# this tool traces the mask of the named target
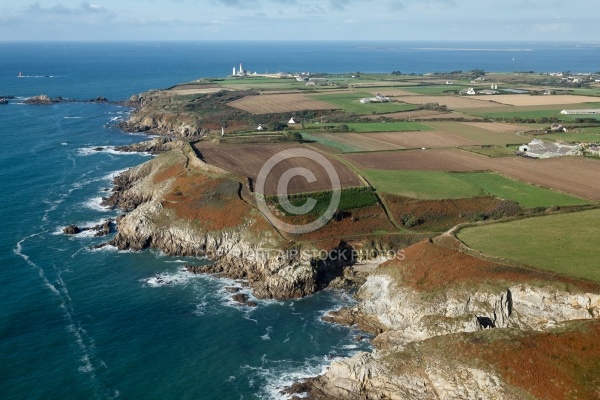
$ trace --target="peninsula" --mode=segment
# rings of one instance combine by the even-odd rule
[[[332,363],[326,373],[285,389],[290,396],[339,399],[536,398],[593,398],[599,394],[600,282],[598,235],[600,231],[600,122],[593,112],[574,114],[561,111],[600,109],[600,87],[595,76],[561,76],[539,73],[494,74],[476,70],[425,75],[379,74],[251,76],[240,72],[228,78],[206,79],[133,96],[127,104],[137,109],[119,128],[162,136],[122,150],[159,152],[159,156],[116,177],[113,192],[103,203],[127,212],[117,220],[118,233],[108,243],[122,249],[158,248],[167,254],[207,256],[212,264],[185,266],[192,273],[208,273],[245,280],[258,298],[288,299],[306,296],[328,287],[356,291],[358,305],[323,316],[327,322],[355,325],[371,335],[375,351]]]

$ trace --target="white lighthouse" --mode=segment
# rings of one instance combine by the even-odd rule
[[[236,68],[234,65],[232,75],[233,76],[237,75],[236,74]]]

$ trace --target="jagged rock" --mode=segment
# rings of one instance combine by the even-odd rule
[[[88,227],[79,227],[76,225],[69,225],[63,229],[63,233],[69,235],[73,235],[88,231],[96,231],[95,236],[98,237],[106,236],[113,231],[114,222],[111,218],[102,223],[94,226]]]
[[[42,105],[46,105],[53,104],[59,102],[59,100],[57,99],[53,99],[46,95],[44,94],[40,94],[42,95],[35,96],[28,99],[24,102],[25,104]]]
[[[248,295],[243,293],[236,293],[236,294],[232,296],[232,299],[237,302],[243,304],[245,304],[248,300]]]
[[[180,148],[185,144],[183,142],[170,138],[162,137],[158,137],[151,140],[125,146],[120,146],[115,148],[115,150],[125,152],[148,152],[154,154],[158,154],[175,149]]]
[[[241,219],[238,225],[219,231],[201,229],[194,221],[175,217],[164,205],[164,196],[171,192],[174,179],[155,179],[156,175],[173,165],[173,161],[178,157],[196,169],[194,173],[216,173],[226,177],[224,173],[211,168],[195,157],[192,150],[176,149],[115,177],[113,193],[103,200],[103,204],[113,208],[117,207],[131,212],[117,221],[118,234],[108,243],[122,250],[139,250],[156,247],[168,255],[191,256],[203,256],[212,259],[213,264],[198,266],[185,266],[191,273],[208,273],[235,279],[245,279],[257,298],[291,299],[304,297],[326,287],[328,282],[344,269],[339,265],[311,265],[311,256],[284,252],[282,257],[247,257],[246,255],[270,254],[275,246],[286,245],[275,232],[250,234],[247,229],[252,220]],[[241,201],[235,191],[232,202]],[[169,221],[169,223],[157,225],[157,221]]]
[[[63,233],[67,235],[73,235],[78,234],[82,232],[81,228],[80,228],[76,225],[69,225],[63,229]]]

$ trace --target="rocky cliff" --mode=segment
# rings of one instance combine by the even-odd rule
[[[523,335],[541,335],[547,331],[560,333],[564,323],[576,320],[593,320],[600,317],[600,289],[598,285],[552,276],[540,271],[525,271],[480,260],[454,250],[442,248],[428,241],[408,248],[406,261],[389,263],[371,274],[358,293],[359,303],[356,307],[333,313],[326,318],[331,321],[356,325],[377,335],[373,342],[376,348],[372,354],[362,353],[350,359],[333,363],[325,375],[296,386],[292,391],[311,393],[312,398],[355,399],[422,399],[453,398],[468,399],[491,398],[534,398],[530,380],[515,385],[505,371],[496,371],[490,361],[458,360],[449,358],[448,341],[453,342],[452,335],[461,334],[473,341],[475,337],[486,346],[493,342],[497,332],[516,332]],[[460,279],[453,279],[453,264],[458,262],[463,265]],[[476,263],[479,276],[473,276],[469,264]],[[494,355],[500,358],[510,356],[504,348]],[[431,276],[437,274],[442,276],[446,273],[444,283]],[[401,369],[397,368],[397,360],[406,360]],[[428,263],[426,258],[446,260]],[[559,354],[558,362],[569,355]],[[431,348],[431,343],[436,343],[436,350]],[[577,331],[581,337],[586,331]],[[561,371],[560,379],[566,379]]]
[[[108,243],[122,249],[141,250],[147,248],[156,248],[169,255],[205,256],[214,262],[210,265],[188,266],[188,270],[197,273],[214,273],[233,278],[247,280],[256,297],[282,299],[303,297],[324,287],[335,277],[343,273],[341,265],[329,263],[315,263],[291,243],[283,239],[275,229],[266,221],[260,212],[240,197],[241,184],[234,175],[204,163],[196,157],[191,147],[187,143],[181,142],[181,147],[162,154],[150,161],[116,176],[112,195],[104,199],[104,205],[122,209],[130,213],[118,219],[118,234]]]

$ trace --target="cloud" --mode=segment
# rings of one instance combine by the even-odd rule
[[[229,7],[243,9],[247,9],[258,8],[261,6],[257,0],[212,0],[212,4],[223,5]]]
[[[0,22],[2,27],[16,29],[25,29],[29,31],[38,39],[49,39],[48,32],[56,33],[54,39],[73,39],[73,31],[81,31],[82,28],[101,27],[106,27],[111,25],[118,17],[118,13],[94,3],[83,3],[70,7],[58,3],[54,5],[45,7],[36,2],[19,9],[14,9],[10,12],[0,17]]]

